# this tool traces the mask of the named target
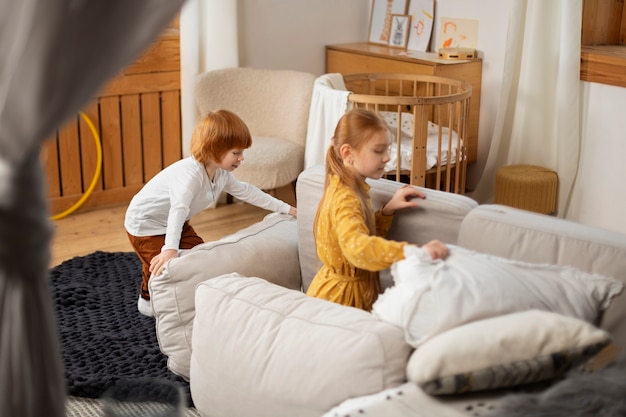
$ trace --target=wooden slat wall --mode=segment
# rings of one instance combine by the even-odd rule
[[[94,124],[101,139],[102,151],[102,171],[94,190],[78,210],[129,202],[132,197],[147,181],[164,168],[182,157],[180,93],[180,65],[178,24],[177,19],[152,46],[135,62],[124,70],[103,89],[89,106],[82,110]],[[74,205],[88,188],[96,170],[96,147],[92,132],[78,113],[75,118],[62,127],[42,147],[42,160],[48,181],[48,196],[51,214],[63,212]]]

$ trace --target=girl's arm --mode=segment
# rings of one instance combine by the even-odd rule
[[[360,202],[355,198],[343,198],[334,205],[333,216],[336,220],[335,229],[341,250],[345,258],[355,267],[372,271],[378,271],[388,268],[394,262],[404,259],[404,247],[407,242],[398,242],[370,235],[365,221]]]

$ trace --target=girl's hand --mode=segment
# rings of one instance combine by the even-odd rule
[[[297,217],[297,209],[294,207],[290,207],[289,213],[288,214],[294,217]]]
[[[437,240],[432,240],[421,247],[426,250],[431,256],[433,260],[446,258],[448,256],[449,250],[447,246],[443,243]]]
[[[149,271],[155,275],[160,275],[164,267],[170,259],[177,258],[178,256],[178,251],[174,249],[168,249],[163,251],[151,259]]]
[[[389,216],[394,214],[398,210],[411,207],[417,207],[418,203],[410,200],[417,198],[423,199],[427,198],[424,194],[414,187],[407,184],[398,189],[394,194],[390,201],[383,207],[382,211],[383,215]]]

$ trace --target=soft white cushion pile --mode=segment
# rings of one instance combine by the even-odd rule
[[[308,296],[301,292],[287,289],[258,278],[248,278],[233,273],[203,282],[196,289],[196,313],[191,364],[191,392],[197,408],[210,411],[213,417],[275,417],[279,416],[318,417],[334,406],[349,398],[373,394],[406,382],[406,365],[411,349],[404,341],[402,330],[393,325],[376,319],[370,313]]]
[[[607,308],[612,297],[622,291],[624,285],[615,279],[595,274],[589,274],[571,267],[527,263],[474,252],[451,244],[448,259],[434,261],[420,248],[407,247],[406,259],[393,265],[392,270],[395,285],[384,292],[373,306],[373,315],[404,328],[407,342],[417,348],[428,339],[447,330],[475,321],[515,312],[534,309],[554,312],[583,320],[590,323],[596,323],[602,310]]]

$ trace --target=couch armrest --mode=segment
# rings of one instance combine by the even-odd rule
[[[243,275],[254,275],[288,288],[299,290],[301,287],[295,219],[289,215],[270,214],[261,221],[217,241],[208,242],[182,252],[181,256],[170,261],[161,275],[152,277],[149,283],[152,307],[155,314],[157,337],[161,351],[168,357],[168,368],[178,375],[188,378],[193,323],[195,316],[195,305],[194,300],[196,287],[199,283],[227,273],[237,272]]]

